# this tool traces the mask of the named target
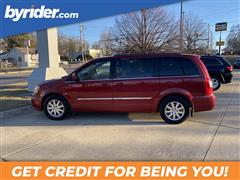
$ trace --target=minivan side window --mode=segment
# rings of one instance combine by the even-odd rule
[[[201,59],[205,65],[206,66],[218,66],[223,64],[216,58],[201,58]]]
[[[79,71],[77,75],[80,80],[99,80],[110,79],[110,68],[111,64],[110,61],[99,61],[101,62],[96,62],[91,64],[83,69]]]
[[[152,68],[153,70],[152,63],[152,59],[122,59],[124,60],[120,60],[116,61],[116,78],[135,78],[148,77],[152,77]]]
[[[175,58],[163,58],[157,60],[157,75],[160,76],[180,76],[195,75],[199,75],[199,72],[194,63],[190,60]]]
[[[181,64],[183,68],[184,74],[185,75],[200,75],[199,71],[195,64],[191,60],[181,59],[180,62],[181,60]]]
[[[180,76],[184,75],[184,73],[182,67],[180,65],[179,60],[173,58],[169,59],[171,58],[162,58],[164,59],[159,59],[158,62],[158,72],[159,70],[158,74],[161,76]]]

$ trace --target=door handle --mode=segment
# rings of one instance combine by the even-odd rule
[[[100,85],[105,86],[109,86],[109,84],[107,83],[103,83]]]
[[[116,83],[116,85],[120,86],[124,85],[124,83]]]

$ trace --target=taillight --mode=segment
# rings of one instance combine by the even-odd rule
[[[233,72],[233,67],[232,66],[228,66],[227,65],[226,70],[231,72],[232,70]]]
[[[212,94],[213,90],[213,84],[211,79],[207,79],[209,80],[206,80],[206,87],[205,91],[206,95],[208,95]]]
[[[209,87],[213,89],[213,85],[212,80],[210,80],[208,81]]]

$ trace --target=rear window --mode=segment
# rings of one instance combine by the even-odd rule
[[[194,63],[190,60],[179,58],[164,58],[162,59],[158,59],[157,62],[157,75],[160,76],[178,76],[195,75],[199,75],[199,71],[198,70]]]
[[[229,61],[222,57],[220,57],[222,61],[221,62],[226,65],[229,66],[231,66],[231,63]]]
[[[181,62],[182,68],[183,66],[184,75],[200,75],[200,74],[195,64],[190,60],[188,60],[182,59]]]
[[[206,66],[218,66],[222,65],[221,61],[215,58],[204,58],[202,57],[201,59]]]

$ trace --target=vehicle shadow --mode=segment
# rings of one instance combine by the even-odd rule
[[[146,114],[138,113],[134,114],[122,113],[102,113],[92,112],[77,113],[71,116],[70,116],[63,120],[59,121],[54,121],[49,119],[41,112],[36,112],[38,113],[33,113],[33,116],[29,115],[24,115],[20,117],[17,117],[9,119],[4,119],[0,125],[5,127],[8,126],[74,126],[99,125],[168,125],[160,118],[159,114]]]

